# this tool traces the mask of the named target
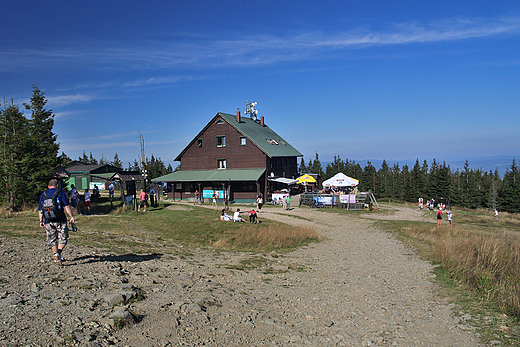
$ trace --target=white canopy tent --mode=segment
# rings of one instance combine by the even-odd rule
[[[278,182],[289,185],[295,184],[298,181],[295,179],[286,178],[282,177],[278,177],[280,178],[270,178],[267,180],[271,181]]]
[[[353,187],[358,185],[359,184],[359,180],[349,177],[342,173],[339,173],[329,179],[324,181],[323,184],[324,187],[330,186],[339,187]]]

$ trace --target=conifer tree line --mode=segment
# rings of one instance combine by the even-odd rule
[[[64,167],[72,160],[64,153],[59,154],[59,143],[57,143],[57,135],[53,131],[55,116],[52,111],[46,108],[47,100],[44,93],[34,84],[31,89],[33,93],[29,103],[24,103],[23,107],[32,113],[29,119],[20,107],[12,101],[3,101],[0,106],[0,133],[2,137],[0,144],[0,168],[1,172],[0,189],[0,203],[10,210],[20,210],[26,205],[33,205],[37,203],[40,195],[47,187],[48,182],[54,175],[55,170],[59,165]],[[145,159],[149,180],[173,172],[171,165],[165,166],[162,160],[153,156]],[[123,169],[123,164],[116,153],[113,161],[108,161],[103,155],[99,161],[93,157],[92,152],[88,158],[84,151],[83,156],[77,159],[87,164],[109,164]],[[136,159],[133,164],[128,164],[128,170],[140,171],[140,166]]]
[[[133,163],[128,163],[128,166],[125,168],[117,153],[116,152],[112,161],[109,161],[102,153],[102,157],[98,161],[91,152],[88,157],[84,151],[83,155],[77,159],[79,161],[85,164],[95,165],[99,165],[108,164],[114,166],[123,170],[132,171],[141,171],[142,165],[135,159]],[[160,157],[156,158],[152,154],[150,158],[145,158],[145,162],[148,176],[151,179],[165,175],[173,172],[173,169],[170,163],[166,168],[164,163]],[[67,157],[66,163],[71,162],[71,159]]]
[[[377,198],[387,198],[414,202],[418,202],[418,198],[428,199],[435,198],[438,202],[442,198],[444,203],[459,207],[476,208],[494,208],[512,213],[520,213],[520,177],[516,160],[512,161],[503,178],[500,177],[498,170],[486,172],[481,169],[471,169],[467,160],[463,169],[452,170],[445,162],[441,164],[434,159],[430,165],[425,159],[422,163],[417,159],[412,169],[406,165],[401,166],[397,163],[390,167],[384,159],[378,170],[369,161],[364,167],[352,160],[343,160],[338,156],[334,156],[333,162],[327,164],[324,171],[319,160],[318,152],[315,158],[306,164],[302,157],[299,169],[299,173],[313,173],[321,175],[325,181],[340,172],[359,180],[359,190],[364,191],[371,190]]]

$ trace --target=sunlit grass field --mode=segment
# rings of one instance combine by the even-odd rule
[[[70,232],[70,242],[75,244],[89,246],[107,251],[121,253],[151,253],[155,252],[168,253],[177,253],[183,246],[190,246],[224,251],[229,250],[266,252],[293,248],[321,239],[314,229],[293,226],[264,219],[258,224],[226,222],[220,221],[218,211],[194,206],[180,205],[181,209],[168,209],[173,203],[161,203],[156,209],[148,206],[146,212],[133,211],[130,207],[111,206],[107,200],[102,200],[92,204],[92,215],[75,215],[78,232]],[[0,234],[7,236],[40,237],[44,238],[44,230],[38,226],[38,214],[35,208],[31,210],[17,213],[0,212]]]

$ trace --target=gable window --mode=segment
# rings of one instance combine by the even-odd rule
[[[216,146],[219,147],[225,147],[226,145],[226,136],[216,136]]]
[[[197,148],[202,148],[203,146],[203,139],[197,139],[197,140],[196,144]]]
[[[245,146],[247,142],[246,137],[240,137],[240,144],[241,146]]]
[[[217,168],[220,169],[226,169],[227,167],[227,163],[226,159],[217,159]]]
[[[224,124],[224,121],[221,119],[220,119],[215,123],[218,124]]]

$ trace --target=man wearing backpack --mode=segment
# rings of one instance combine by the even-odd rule
[[[38,208],[39,214],[40,227],[46,227],[47,243],[53,254],[54,262],[60,266],[64,260],[61,254],[68,241],[68,236],[67,219],[64,211],[69,215],[71,223],[74,223],[74,218],[66,194],[57,188],[58,184],[57,179],[51,179],[48,184],[48,190],[41,194]]]

